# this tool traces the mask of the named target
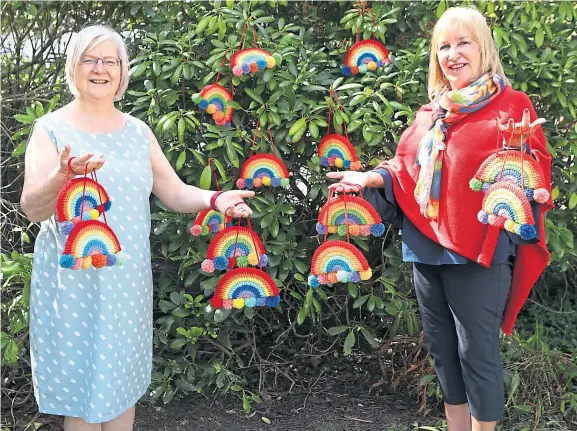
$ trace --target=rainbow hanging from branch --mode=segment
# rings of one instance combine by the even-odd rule
[[[69,235],[73,228],[82,220],[96,220],[104,212],[109,210],[111,206],[111,201],[105,189],[93,179],[86,177],[80,177],[71,180],[66,183],[59,193],[56,203],[56,217],[59,224],[59,229],[62,234]],[[83,210],[80,209],[83,204]]]
[[[346,137],[338,134],[329,134],[321,139],[318,148],[318,155],[320,159],[320,164],[324,167],[334,167],[348,169],[356,171],[360,170],[361,164],[358,158],[354,147]]]
[[[366,259],[360,251],[350,243],[338,240],[331,240],[324,243],[319,247],[315,251],[312,258],[311,269],[311,273],[308,278],[308,285],[315,288],[320,285],[351,282],[355,283],[364,280],[370,279],[372,275],[372,271]]]
[[[216,233],[231,225],[226,216],[220,212],[210,209],[200,211],[196,217],[192,227],[191,226],[190,233],[194,236],[205,236],[211,233]]]
[[[364,40],[355,43],[349,49],[345,58],[344,64],[341,70],[344,76],[356,75],[360,73],[362,74],[368,71],[374,71],[391,63],[388,50],[382,43],[375,40]]]
[[[233,226],[217,233],[208,246],[207,257],[201,264],[201,268],[204,272],[213,273],[215,270],[222,271],[228,268],[254,266],[266,267],[268,264],[268,258],[263,244],[261,240],[252,229],[241,226]]]
[[[236,183],[237,187],[241,189],[245,188],[250,189],[265,186],[269,186],[276,187],[289,185],[289,173],[283,162],[276,156],[269,154],[258,154],[250,157],[243,165],[241,169],[240,176]]]
[[[550,194],[547,189],[542,171],[536,160],[529,154],[522,151],[511,150],[497,152],[486,159],[479,168],[475,176],[470,182],[470,188],[475,191],[486,191],[495,183],[499,181],[507,181],[517,185],[519,187],[523,187],[526,195],[529,200],[534,200],[539,203],[544,203],[549,200]]]
[[[217,286],[215,293],[211,300],[212,307],[216,309],[239,309],[245,307],[276,307],[280,302],[280,298],[278,288],[270,276],[261,270],[253,268],[235,268],[224,275]]]
[[[373,235],[378,236],[384,235],[385,227],[379,215],[370,203],[361,197],[345,195],[340,195],[327,201],[320,210],[316,227],[318,234],[332,233],[337,233],[342,236],[346,235],[348,230],[349,235],[356,236],[360,235],[365,236]]]
[[[193,102],[197,103],[200,109],[206,110],[207,113],[212,115],[213,119],[217,125],[230,125],[232,120],[233,108],[225,102],[234,100],[231,93],[225,88],[219,84],[210,84],[203,88],[200,93],[195,94],[192,98]]]
[[[282,58],[279,54],[272,54],[263,49],[257,48],[249,48],[247,49],[239,50],[232,55],[230,62],[230,66],[234,76],[240,76],[252,73],[255,73],[260,70],[271,69],[281,62]]]
[[[89,220],[78,223],[72,230],[65,244],[63,254],[60,259],[60,266],[74,270],[90,268],[92,266],[96,268],[101,268],[105,266],[122,266],[126,259],[126,255],[121,249],[119,242],[115,234],[109,226],[98,220]]]
[[[515,233],[525,240],[533,239],[536,235],[536,230],[534,226],[534,220],[530,203],[521,188],[510,182],[506,181],[498,181],[489,187],[483,200],[482,209],[478,214],[478,218],[482,223],[503,228],[510,232]]]

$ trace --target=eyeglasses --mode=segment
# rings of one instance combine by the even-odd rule
[[[94,58],[86,57],[81,60],[81,65],[88,67],[97,67],[99,61],[102,61],[104,68],[115,68],[122,62],[118,59],[109,57],[105,58]]]

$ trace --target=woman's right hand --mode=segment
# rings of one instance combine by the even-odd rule
[[[326,174],[328,178],[340,180],[338,181],[340,182],[329,185],[329,190],[332,190],[336,192],[343,192],[347,193],[352,192],[357,192],[369,184],[370,176],[371,172],[343,171],[341,172],[330,172]]]
[[[93,172],[101,168],[104,163],[104,156],[101,154],[96,160],[88,161],[93,157],[94,153],[87,153],[78,157],[74,157],[70,163],[71,173],[73,175],[82,175]],[[60,154],[60,163],[59,174],[67,175],[69,167],[68,164],[70,157],[71,148],[69,144],[66,144]]]

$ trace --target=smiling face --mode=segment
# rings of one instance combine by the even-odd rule
[[[119,87],[121,78],[121,66],[119,60],[117,45],[112,40],[106,40],[93,47],[88,49],[82,56],[76,66],[75,75],[75,84],[81,98],[102,101],[110,100],[113,103],[115,95]],[[93,61],[97,61],[96,65]]]
[[[472,35],[466,28],[462,28],[448,32],[440,37],[436,47],[438,62],[442,72],[448,81],[452,90],[462,89],[480,78],[483,73],[482,66],[481,49],[479,44],[473,39]]]

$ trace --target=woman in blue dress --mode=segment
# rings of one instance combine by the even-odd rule
[[[65,416],[65,430],[133,430],[135,404],[144,394],[151,380],[152,346],[152,280],[149,243],[150,219],[149,198],[151,191],[168,207],[178,212],[195,213],[211,207],[234,217],[249,217],[252,211],[242,200],[253,195],[251,191],[212,192],[184,184],[173,170],[149,127],[141,121],[116,109],[114,103],[122,97],[128,85],[128,60],[125,45],[119,34],[104,26],[90,26],[81,31],[71,45],[66,62],[66,79],[74,98],[71,103],[38,120],[29,141],[25,159],[25,180],[20,205],[30,221],[42,223],[35,245],[31,290],[30,335],[33,378],[36,398],[40,412]],[[123,266],[92,267],[80,270],[65,269],[59,263],[67,237],[59,232],[55,213],[57,197],[66,180],[69,167],[78,175],[98,170],[98,180],[110,196],[111,208],[106,214],[106,222],[115,233],[127,257]]]

